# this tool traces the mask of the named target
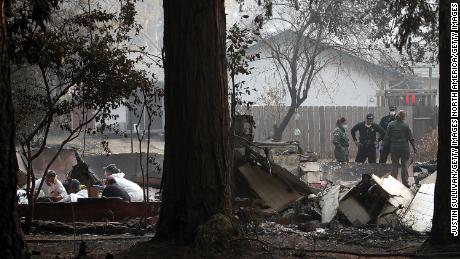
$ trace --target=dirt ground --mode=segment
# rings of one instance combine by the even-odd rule
[[[26,241],[29,249],[32,254],[32,258],[51,258],[56,259],[71,258],[75,258],[79,251],[82,241],[85,243],[87,255],[91,258],[106,258],[107,253],[114,254],[118,254],[127,249],[140,242],[145,242],[151,239],[154,235],[136,236],[131,234],[115,235],[91,235],[87,234],[74,236],[70,235],[42,234],[37,234],[33,235],[26,235]]]
[[[319,228],[311,232],[304,232],[297,230],[295,226],[283,226],[272,223],[264,223],[257,237],[246,238],[237,238],[232,241],[228,250],[222,251],[216,251],[211,254],[206,251],[198,256],[196,251],[189,247],[178,246],[170,243],[160,243],[152,241],[153,235],[135,236],[131,234],[115,235],[68,235],[38,234],[26,236],[29,248],[33,254],[33,258],[74,258],[78,252],[82,242],[85,242],[88,258],[112,258],[106,257],[108,253],[115,258],[193,258],[205,257],[212,258],[357,258],[412,258],[417,255],[421,255],[419,250],[427,236],[390,229],[370,227],[357,228],[353,227],[327,228],[328,229]]]

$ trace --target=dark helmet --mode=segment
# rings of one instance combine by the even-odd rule
[[[372,119],[373,120],[374,119],[374,115],[372,113],[368,113],[366,116],[366,119]]]
[[[394,105],[393,105],[389,107],[389,110],[392,111],[396,111],[397,109],[398,108]]]

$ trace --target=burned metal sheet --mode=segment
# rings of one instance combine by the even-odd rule
[[[60,151],[57,157],[51,165],[49,169],[53,170],[57,173],[58,179],[62,180],[66,179],[68,174],[72,171],[73,166],[77,165],[77,160],[75,154],[76,151],[71,149],[64,149]],[[33,171],[36,178],[41,178],[47,166],[52,159],[57,153],[57,149],[46,147],[42,152],[37,158],[33,160],[32,165]],[[21,155],[17,151],[17,156],[19,169],[25,173],[27,172],[25,161]]]
[[[99,177],[104,178],[104,172],[103,168],[109,164],[116,164],[119,169],[125,174],[125,178],[129,180],[133,181],[139,184],[142,182],[142,171],[140,165],[140,155],[135,153],[120,153],[122,154],[99,155],[93,155],[84,157],[85,162],[89,165],[89,168],[95,172]],[[150,154],[149,157],[154,157],[154,161],[149,166],[149,182],[153,186],[159,185],[162,174],[163,163],[164,155],[160,154]],[[147,157],[144,152],[142,155],[142,161],[145,171],[146,157]]]
[[[302,195],[288,185],[277,177],[268,173],[260,166],[256,165],[252,166],[248,163],[239,168],[239,170],[250,186],[257,194],[271,209],[265,212],[275,212],[281,210],[285,208],[290,204],[302,197]]]
[[[427,232],[431,230],[433,213],[434,209],[434,195],[435,183],[429,184],[423,184],[420,188],[412,201],[403,218],[404,224],[409,227],[418,232]]]
[[[328,223],[336,216],[338,208],[339,208],[339,200],[340,186],[336,185],[331,188],[326,194],[322,196],[320,201],[321,211],[321,223]]]

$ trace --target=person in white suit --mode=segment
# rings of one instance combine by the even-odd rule
[[[57,180],[57,175],[53,170],[49,170],[44,178],[44,182],[38,197],[46,197],[53,201],[54,202],[59,202],[61,201],[68,196],[67,192],[62,183],[58,178]],[[43,179],[38,179],[35,183],[35,190],[38,190],[38,188],[42,180]]]
[[[131,199],[131,202],[137,202],[142,201],[144,200],[143,195],[143,191],[141,187],[137,184],[131,181],[124,178],[125,174],[118,168],[117,168],[115,164],[110,164],[104,168],[106,178],[107,176],[111,176],[115,178],[116,179],[116,183],[120,186],[127,192]]]

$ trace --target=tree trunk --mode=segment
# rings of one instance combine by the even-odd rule
[[[284,117],[280,124],[274,130],[273,140],[276,141],[281,141],[283,133],[292,117],[294,115],[296,107],[295,107],[291,105],[288,110],[287,114]]]
[[[6,4],[4,0],[0,0],[0,188],[2,192],[0,199],[0,258],[25,258],[26,252],[25,244],[16,211],[17,203],[16,193],[17,179],[17,165],[15,147],[15,133],[10,76],[9,61],[7,49],[7,39],[6,8]]]
[[[193,242],[198,226],[204,223],[213,215],[230,207],[229,170],[229,116],[228,112],[226,58],[225,53],[225,17],[223,0],[211,1],[169,0],[163,2],[165,25],[164,29],[165,67],[165,154],[162,184],[162,203],[156,238],[160,240],[171,239],[188,244]]]
[[[439,116],[439,123],[438,132],[439,136],[438,153],[438,175],[436,180],[434,202],[434,210],[431,233],[429,243],[433,245],[439,245],[460,244],[460,238],[455,238],[450,232],[450,187],[450,150],[449,146],[450,126],[450,118],[446,115],[450,113],[450,102],[446,102],[451,98],[448,90],[450,87],[450,24],[450,1],[446,0],[440,0],[439,35],[439,57],[440,69],[439,92],[439,114],[447,116]]]

